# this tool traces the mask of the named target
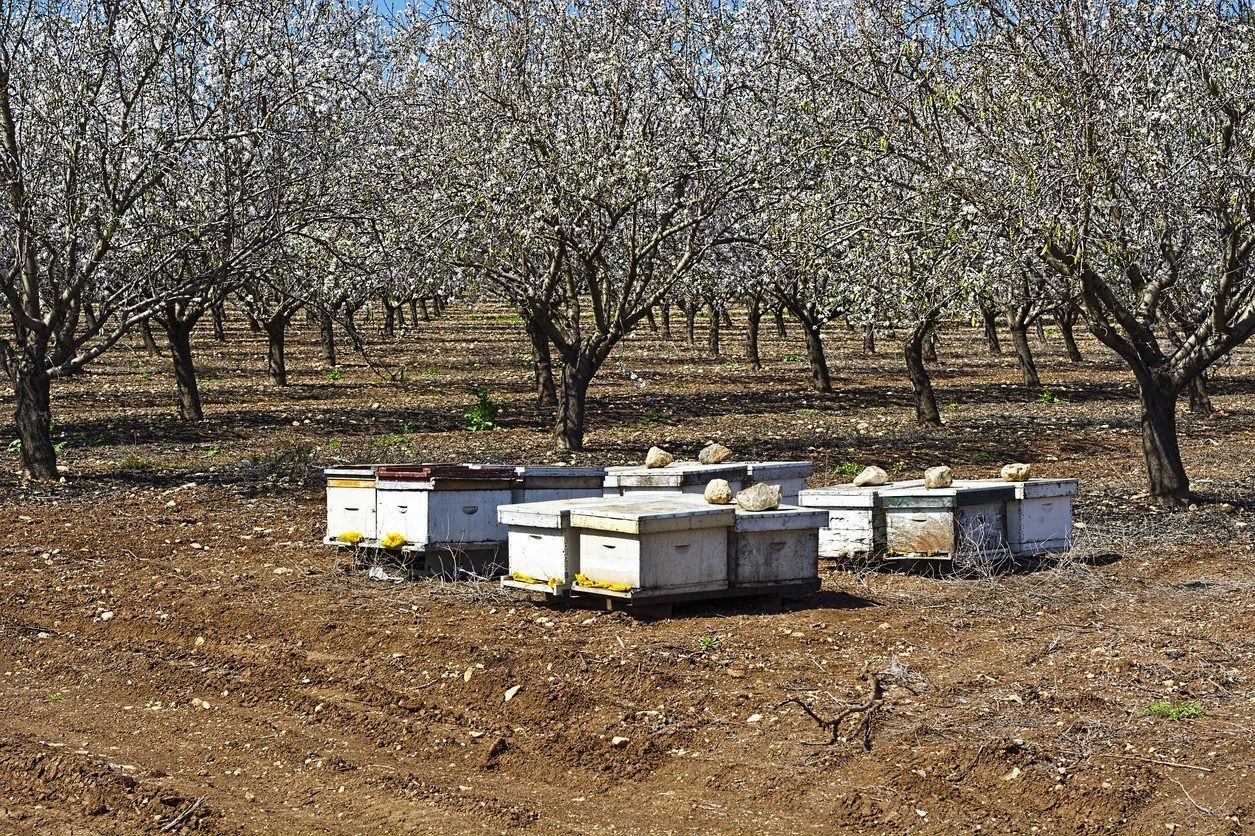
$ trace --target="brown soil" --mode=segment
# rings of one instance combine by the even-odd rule
[[[165,359],[146,356],[137,339],[54,392],[66,484],[24,485],[10,453],[0,492],[0,833],[953,833],[1241,833],[1255,806],[1255,562],[1251,497],[1255,399],[1240,355],[1215,383],[1216,418],[1182,420],[1185,454],[1206,505],[1169,514],[1144,502],[1133,391],[1118,365],[1091,341],[1085,364],[1068,364],[1057,341],[1040,350],[1043,378],[1062,403],[1033,404],[1009,357],[989,358],[974,332],[953,332],[935,374],[948,426],[939,432],[916,429],[897,349],[869,358],[850,335],[829,335],[838,395],[811,394],[796,325],[782,342],[764,327],[765,371],[751,372],[729,339],[723,361],[646,333],[630,341],[594,385],[587,463],[635,461],[654,442],[686,455],[717,439],[748,459],[814,458],[821,485],[848,461],[914,472],[947,461],[963,476],[992,473],[1003,460],[1034,461],[1037,474],[1081,477],[1080,540],[1073,558],[1004,575],[931,576],[824,566],[822,591],[769,612],[744,602],[682,607],[663,620],[534,605],[477,582],[376,583],[322,544],[321,465],[357,460],[549,461],[547,415],[531,406],[526,346],[516,319],[494,309],[461,310],[371,350],[374,362],[407,369],[403,383],[383,383],[346,353],[342,380],[326,381],[312,330],[293,336],[290,387],[278,391],[262,383],[263,344],[237,322],[228,344],[198,343],[209,419],[194,427],[177,422]],[[501,430],[474,434],[461,430],[478,383],[506,402]],[[885,686],[869,712],[847,717],[835,737],[817,723],[868,697],[869,675]],[[1146,711],[1157,700],[1199,705],[1204,715],[1172,721]],[[859,722],[870,718],[870,751]]]

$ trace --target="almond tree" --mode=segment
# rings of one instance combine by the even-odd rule
[[[441,116],[440,156],[429,164],[441,180],[427,195],[430,206],[455,206],[462,220],[449,256],[488,290],[515,306],[528,324],[544,332],[557,355],[559,378],[555,445],[563,451],[583,449],[588,385],[615,347],[675,285],[729,236],[736,220],[728,211],[737,196],[758,186],[743,98],[743,47],[732,10],[708,4],[640,0],[580,7],[553,0],[509,6],[492,0],[454,0],[428,20],[413,67],[412,110],[434,109]]]
[[[1022,255],[1077,287],[1090,331],[1126,363],[1139,386],[1143,445],[1151,494],[1166,502],[1184,502],[1191,494],[1177,439],[1176,405],[1180,394],[1211,366],[1255,333],[1255,279],[1250,266],[1255,244],[1255,125],[1251,92],[1255,87],[1255,6],[1246,0],[1216,4],[1097,4],[1028,0],[1022,2],[945,4],[923,20],[887,3],[881,10],[898,35],[880,40],[882,62],[900,78],[899,95],[884,98],[885,112],[918,132],[927,153],[910,155],[910,164],[977,206],[982,220]]]

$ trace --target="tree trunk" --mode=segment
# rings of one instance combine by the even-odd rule
[[[419,320],[417,301],[412,299],[408,302],[408,306],[410,315],[409,323],[411,327],[416,326]]]
[[[1209,418],[1216,413],[1209,394],[1206,373],[1201,373],[1191,381],[1189,388],[1189,404],[1190,412],[1200,417]]]
[[[819,328],[806,322],[802,321],[806,339],[806,345],[813,386],[818,391],[824,393],[832,392],[831,380]]]
[[[384,301],[385,315],[382,332],[385,337],[391,338],[395,336],[395,330],[398,308]]]
[[[163,324],[169,343],[178,398],[180,419],[186,421],[201,421],[204,416],[199,392],[190,339],[195,322],[183,323],[172,317]]]
[[[920,425],[936,427],[942,426],[942,422],[931,381],[925,362],[924,349],[932,329],[931,323],[925,322],[912,329],[904,346],[904,353],[908,375],[913,391],[917,421]]]
[[[1142,381],[1140,387],[1142,411],[1141,418],[1143,449],[1151,495],[1164,503],[1181,503],[1190,499],[1189,482],[1180,454],[1178,442],[1176,413],[1178,394],[1167,387],[1159,386],[1153,381]]]
[[[761,370],[762,366],[759,350],[759,333],[762,314],[761,301],[756,297],[751,300],[748,313],[746,351],[746,357],[754,371]]]
[[[150,355],[157,356],[162,353],[156,342],[152,331],[150,322],[145,320],[139,325],[143,343],[145,347]]]
[[[869,354],[876,354],[876,340],[875,327],[874,323],[869,321],[863,328],[863,347],[865,352]]]
[[[1043,347],[1048,344],[1044,328],[1044,320],[1040,316],[1036,321],[1036,325],[1035,325],[1038,344]]]
[[[686,342],[690,345],[695,344],[695,322],[698,310],[697,305],[690,305],[686,303],[681,305],[686,321]]]
[[[667,340],[673,339],[673,335],[671,327],[671,320],[670,316],[671,306],[669,302],[665,302],[661,304],[660,309],[663,337]]]
[[[938,359],[938,344],[939,340],[934,326],[930,324],[927,328],[922,341],[921,348],[923,360],[928,363],[936,363]]]
[[[431,321],[430,311],[429,311],[426,298],[422,298],[418,299],[419,310],[421,315],[422,321],[427,322]]]
[[[226,337],[224,327],[225,314],[222,303],[212,306],[211,311],[214,339],[219,342],[226,342]]]
[[[775,323],[778,338],[782,340],[787,339],[786,327],[784,317],[783,307],[778,306],[772,309],[773,316]]]
[[[708,306],[709,314],[708,339],[708,352],[711,356],[716,358],[720,357],[721,346],[720,345],[720,329],[721,323],[720,310],[711,302]]]
[[[320,338],[326,366],[331,370],[337,366],[337,355],[333,322],[330,312],[320,309],[319,316]]]
[[[1041,386],[1028,338],[1028,328],[1026,324],[1018,324],[1013,321],[1010,330],[1023,383],[1027,387],[1040,390]]]
[[[263,331],[261,323],[251,311],[246,311],[246,316],[251,333],[258,334]]]
[[[556,450],[564,452],[578,452],[584,450],[585,412],[587,390],[592,377],[591,364],[582,357],[572,362],[564,361],[561,375],[562,385],[554,436]]]
[[[724,327],[731,329],[735,327],[734,323],[728,311],[725,307],[719,307],[719,313]]]
[[[651,307],[645,312],[651,333],[658,333],[658,326],[654,311]]]
[[[1083,358],[1075,339],[1074,328],[1078,315],[1076,308],[1072,306],[1068,306],[1056,313],[1056,319],[1069,359],[1073,362],[1081,362]]]
[[[991,306],[980,304],[980,313],[983,324],[984,334],[988,347],[989,352],[994,355],[1000,355],[1002,351],[997,326],[997,310]]]
[[[543,407],[557,405],[557,395],[553,372],[551,344],[542,326],[527,319],[525,327],[532,345],[534,378],[539,406]]]
[[[264,327],[268,338],[268,374],[271,384],[277,386],[288,386],[285,356],[285,345],[286,329],[290,318],[286,316],[272,318]]]
[[[20,454],[23,464],[33,480],[56,480],[59,476],[56,464],[56,453],[51,440],[50,379],[42,358],[24,352],[19,356],[10,356],[6,361],[14,388],[16,431],[21,444]]]

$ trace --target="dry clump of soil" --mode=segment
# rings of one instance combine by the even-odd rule
[[[1073,366],[1051,345],[1041,356],[1043,376],[1062,403],[1032,404],[1008,359],[991,359],[966,330],[946,340],[937,376],[948,427],[932,433],[915,429],[896,353],[864,357],[853,340],[831,339],[838,394],[810,394],[799,340],[764,335],[764,372],[647,334],[630,341],[595,389],[589,450],[575,461],[634,461],[653,443],[686,454],[716,440],[748,458],[814,458],[821,484],[858,463],[913,472],[944,461],[961,476],[991,473],[1004,461],[1033,460],[1036,473],[1083,478],[1078,549],[1070,559],[1011,571],[935,577],[825,565],[822,591],[771,612],[741,601],[682,608],[665,620],[533,605],[481,582],[373,582],[344,555],[322,546],[319,465],[354,460],[550,461],[545,412],[532,406],[519,325],[496,311],[461,311],[372,351],[409,370],[400,387],[375,381],[363,364],[345,363],[341,380],[325,380],[310,333],[292,345],[293,387],[281,393],[259,383],[260,343],[242,330],[227,345],[199,342],[209,419],[196,427],[176,423],[160,358],[120,352],[55,393],[68,482],[40,488],[9,475],[0,504],[0,832],[78,833],[651,832],[1175,832],[1242,833],[1254,803],[1255,564],[1251,528],[1252,403],[1246,382],[1226,375],[1216,385],[1217,418],[1183,420],[1186,456],[1209,504],[1169,514],[1143,500],[1134,405],[1119,368],[1088,344],[1091,361]],[[499,432],[465,433],[463,415],[480,383],[507,404]],[[1204,713],[1173,721],[1150,711],[1159,702]],[[855,707],[835,731],[824,723]]]

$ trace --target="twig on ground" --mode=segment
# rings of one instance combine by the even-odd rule
[[[840,725],[846,718],[857,714],[861,716],[854,730],[854,734],[862,733],[864,749],[872,750],[873,730],[873,721],[880,701],[883,695],[883,683],[879,674],[865,672],[862,678],[869,683],[868,695],[864,703],[848,706],[830,720],[824,720],[808,705],[799,698],[793,697],[778,703],[776,707],[780,708],[790,703],[795,703],[800,707],[823,729],[831,730],[831,738],[828,742],[812,743],[807,745],[834,745],[841,741]]]

